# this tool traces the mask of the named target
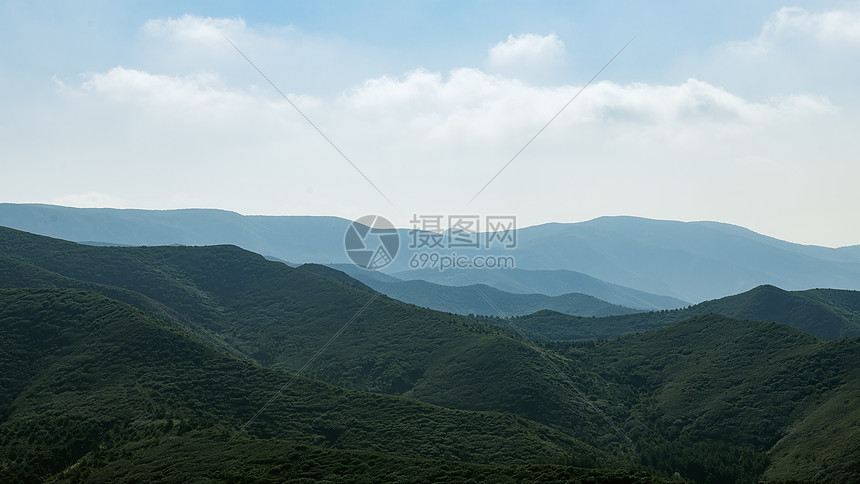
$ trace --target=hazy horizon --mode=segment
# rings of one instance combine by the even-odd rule
[[[156,209],[125,207],[78,207],[38,202],[0,202],[0,204],[7,203],[22,205],[43,205],[66,208],[79,209],[137,210],[142,211],[171,211],[194,210],[210,210],[228,212],[251,217],[259,216],[266,217],[329,217],[338,218],[348,221],[353,221],[353,219],[335,214],[276,214],[254,213],[244,213],[229,209],[208,207],[191,207]],[[836,248],[860,246],[860,242],[852,244],[834,246],[815,244],[809,244],[781,238],[765,233],[759,232],[743,226],[715,220],[685,220],[652,218],[623,214],[616,215],[603,215],[584,220],[562,221],[555,220],[526,225],[518,225],[516,229],[522,229],[544,225],[557,224],[577,224],[590,222],[602,218],[631,218],[667,222],[694,223],[714,223],[734,226],[749,230],[763,236],[769,237],[791,243],[803,245],[811,245],[829,248]],[[398,229],[406,230],[415,228],[415,224],[401,223],[391,220]]]

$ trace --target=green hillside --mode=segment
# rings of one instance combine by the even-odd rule
[[[373,292],[337,273],[322,275],[273,262],[235,247],[89,247],[0,228],[0,285],[11,289],[0,290],[0,450],[4,474],[35,480],[46,475],[109,481],[136,474],[140,480],[193,473],[223,481],[292,478],[326,479],[346,475],[368,480],[408,481],[409,477],[500,481],[521,474],[523,480],[562,480],[565,475],[596,483],[629,476],[631,467],[703,483],[748,482],[792,476],[847,483],[859,479],[856,418],[860,338],[823,341],[782,324],[739,320],[710,313],[673,322],[683,310],[615,317],[646,326],[656,316],[664,327],[607,341],[557,342],[536,346],[512,332],[466,318],[408,305]],[[766,287],[738,297],[733,307],[802,319],[818,313],[804,309],[807,301],[831,308],[841,325],[852,319],[854,295],[849,291],[799,292],[801,305],[782,314],[782,292]],[[228,440],[322,347],[325,351],[291,384],[228,446]],[[581,471],[581,465],[621,471]],[[609,318],[575,318],[596,324]],[[340,339],[324,346],[342,328]]]
[[[125,304],[88,291],[64,289],[4,289],[0,291],[0,330],[4,343],[0,357],[0,417],[0,454],[4,463],[0,471],[5,481],[52,475],[64,470],[73,476],[102,465],[123,446],[136,449],[133,453],[154,453],[159,445],[180,442],[193,429],[204,448],[218,443],[226,454],[237,452],[226,447],[226,441],[292,376],[242,361],[193,340],[160,321]],[[242,441],[273,438],[333,449],[363,450],[403,457],[511,465],[530,463],[570,464],[593,467],[613,462],[604,454],[557,431],[509,415],[446,409],[402,398],[344,390],[302,377],[294,381],[241,436]]]
[[[855,366],[855,374],[847,384],[831,394],[818,405],[804,414],[802,418],[792,424],[787,434],[768,452],[772,463],[763,477],[768,480],[783,481],[797,480],[809,482],[847,482],[860,476],[860,461],[857,457],[860,453],[860,405],[860,377]]]
[[[802,472],[826,477],[834,482],[849,482],[859,477],[860,454],[852,452],[860,438],[856,409],[859,403],[857,390],[860,361],[860,340],[855,338],[824,342],[780,324],[733,320],[717,315],[706,315],[652,331],[608,341],[552,344],[554,350],[592,369],[615,390],[630,418],[640,426],[630,432],[652,436],[639,449],[642,463],[700,481],[727,482],[767,470],[765,475],[776,477]],[[792,460],[796,454],[807,461]],[[852,409],[842,415],[839,409]]]
[[[738,295],[702,303],[694,307],[697,312],[714,312],[731,317],[767,321],[775,321],[801,330],[822,339],[831,339],[860,336],[860,291],[820,289],[792,292],[782,290],[776,287],[766,285]]]
[[[623,335],[658,328],[681,320],[655,317],[663,313],[637,313],[626,315],[603,317],[584,317],[565,314],[549,310],[541,310],[528,315],[511,317],[507,319],[497,316],[470,315],[473,319],[491,324],[507,330],[513,330],[511,324],[528,337],[538,340],[573,341],[617,338]]]
[[[0,288],[28,287],[35,288],[71,288],[91,290],[120,301],[130,304],[169,322],[174,326],[202,341],[237,356],[243,356],[240,352],[186,316],[173,310],[156,300],[137,292],[113,286],[76,280],[35,266],[19,260],[0,255]]]
[[[458,461],[405,458],[360,451],[342,451],[271,439],[242,441],[231,444],[189,431],[187,436],[163,438],[157,441],[130,445],[114,450],[111,455],[123,455],[121,459],[110,460],[87,476],[87,481],[112,483],[121,480],[144,482],[165,479],[212,480],[216,482],[266,482],[397,483],[411,484],[416,482],[457,483],[466,482],[519,483],[523,482],[600,484],[607,483],[630,484],[654,484],[670,482],[644,472],[619,469],[586,469],[566,466],[535,464],[524,466],[472,464]]]
[[[608,339],[661,327],[693,317],[708,314],[720,314],[731,318],[781,323],[825,340],[860,336],[860,291],[821,289],[791,292],[765,285],[740,294],[698,304],[687,308],[595,318],[583,318],[546,310],[511,319],[526,334],[539,339],[560,340]],[[505,328],[510,327],[506,320],[495,317],[480,316],[476,319]]]
[[[408,396],[441,406],[471,410],[506,412],[564,430],[593,445],[614,442],[613,452],[623,445],[621,436],[595,415],[595,411],[535,349],[506,331],[461,317],[412,306],[300,269],[295,269],[232,246],[200,247],[93,247],[66,242],[0,228],[0,250],[3,254],[80,281],[121,287],[153,299],[249,359],[273,368],[297,370],[365,305],[371,303],[307,370],[309,374],[330,383],[355,389]],[[569,362],[555,361],[556,367],[569,367]]]

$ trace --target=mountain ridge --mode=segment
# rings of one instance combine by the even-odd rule
[[[860,290],[860,252],[847,247],[837,249],[788,243],[735,226],[714,222],[684,222],[626,217],[603,217],[580,223],[531,226],[517,230],[517,246],[515,250],[489,249],[480,251],[483,256],[516,256],[516,268],[535,270],[567,270],[583,273],[604,281],[653,294],[660,294],[695,303],[742,292],[762,284],[773,284],[791,290],[825,287]],[[349,263],[341,241],[350,221],[335,217],[289,217],[245,216],[230,212],[201,209],[169,211],[102,209],[77,209],[56,206],[0,204],[0,224],[27,231],[77,241],[93,241],[133,245],[210,245],[230,243],[261,254],[297,263]],[[409,269],[409,231],[402,228],[400,254],[386,270],[396,272]]]
[[[506,292],[521,294],[544,294],[550,296],[559,296],[571,293],[583,293],[617,305],[646,310],[659,309],[670,309],[685,306],[690,303],[672,297],[653,294],[600,280],[579,272],[564,270],[530,270],[513,268],[509,269],[483,270],[479,271],[456,269],[442,271],[430,269],[416,269],[394,273],[393,276],[407,280],[421,280],[449,286],[463,286],[475,284],[485,284]],[[364,274],[360,271],[352,271],[339,265],[337,267],[359,278]]]
[[[397,300],[423,307],[440,311],[463,315],[497,315],[500,309],[505,315],[526,315],[542,309],[551,309],[566,314],[585,316],[601,316],[636,313],[636,309],[615,305],[586,294],[578,293],[570,293],[557,296],[549,296],[542,294],[518,294],[505,292],[484,284],[475,284],[467,286],[452,286],[436,284],[421,280],[402,281],[392,277],[366,276],[361,285],[381,292]],[[339,274],[348,274],[331,267],[314,264],[306,264],[298,267],[340,280],[346,280]]]
[[[860,337],[860,291],[825,289],[813,289],[802,291],[786,291],[771,285],[763,285],[743,293],[719,299],[707,301],[686,308],[595,318],[583,318],[546,310],[512,319],[523,331],[536,338],[556,340],[608,339],[667,326],[689,318],[710,314],[717,314],[738,319],[780,323],[825,340]],[[479,317],[478,319],[506,328],[507,323],[503,320]]]

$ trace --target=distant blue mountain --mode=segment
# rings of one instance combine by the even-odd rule
[[[510,252],[500,249],[484,251],[480,255],[514,255],[518,269],[575,271],[611,283],[653,294],[662,294],[693,303],[739,293],[764,284],[772,284],[790,290],[817,288],[860,289],[860,249],[856,246],[836,249],[795,244],[768,237],[737,226],[712,222],[676,222],[627,217],[604,217],[586,222],[567,224],[556,223],[524,228],[517,231],[518,247]],[[343,245],[343,235],[351,221],[335,217],[286,216],[282,217],[244,216],[228,211],[197,209],[162,211],[69,208],[45,205],[0,204],[0,225],[67,240],[129,245],[194,245],[233,244],[258,253],[293,263],[349,263]],[[401,253],[384,272],[397,273],[410,269],[407,230],[401,230]]]
[[[632,308],[610,303],[588,294],[574,292],[551,296],[533,293],[514,293],[503,291],[485,284],[474,284],[461,286],[437,284],[418,279],[404,281],[391,276],[345,264],[326,266],[308,264],[301,267],[331,278],[341,280],[346,274],[375,290],[401,301],[432,309],[464,315],[477,315],[500,316],[499,311],[505,316],[519,316],[533,313],[542,310],[550,310],[569,315],[602,317],[640,312],[642,308]]]
[[[521,294],[532,294],[537,293],[552,296],[559,296],[571,293],[580,293],[587,294],[616,305],[645,310],[673,309],[689,305],[689,303],[673,297],[657,295],[606,282],[582,273],[566,270],[528,270],[515,268],[504,270],[476,270],[456,269],[443,271],[428,269],[410,270],[399,272],[393,275],[405,280],[422,280],[450,286],[462,286],[476,284],[485,284],[506,292]]]
[[[740,227],[714,222],[684,222],[653,220],[631,217],[602,217],[588,222],[572,224],[546,224],[520,230],[516,259],[518,267],[533,269],[566,269],[585,273],[603,280],[653,293],[670,295],[688,301],[695,302],[743,292],[763,284],[773,284],[790,291],[820,287],[847,289],[860,289],[860,252],[850,248],[836,249],[795,244],[764,236]]]
[[[0,225],[42,235],[78,242],[93,244],[146,245],[150,246],[179,244],[187,246],[232,244],[263,255],[294,263],[317,262],[349,262],[343,247],[343,236],[351,221],[336,217],[296,216],[273,217],[263,216],[244,216],[234,212],[210,209],[154,210],[72,208],[37,204],[0,204]]]

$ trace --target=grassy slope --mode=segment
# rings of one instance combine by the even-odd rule
[[[213,439],[224,441],[291,378],[289,374],[243,362],[193,340],[139,310],[88,291],[65,289],[4,289],[0,291],[0,329],[4,343],[0,357],[0,389],[0,450],[3,456],[0,474],[14,479],[54,474],[103,447],[113,448],[141,441],[178,436],[191,429],[207,430]],[[594,465],[609,462],[603,454],[561,433],[514,416],[447,409],[397,397],[346,390],[301,377],[285,390],[246,431],[249,437],[287,439],[336,449],[367,450],[401,457],[446,459],[499,464],[547,463]]]

